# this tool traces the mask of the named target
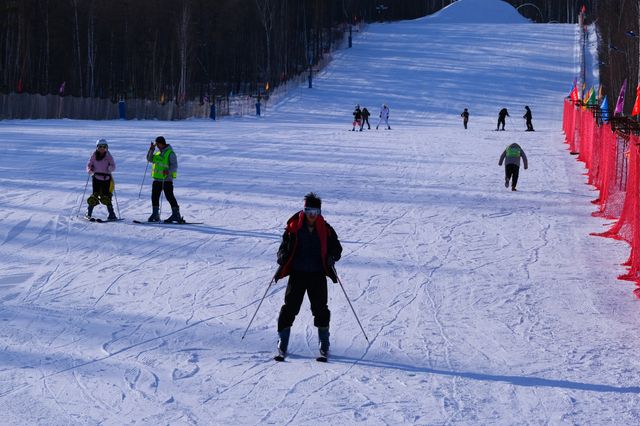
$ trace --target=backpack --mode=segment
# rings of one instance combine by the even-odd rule
[[[509,146],[506,150],[506,157],[510,157],[511,158],[516,157],[520,157],[521,153],[521,149],[519,147],[515,147]]]

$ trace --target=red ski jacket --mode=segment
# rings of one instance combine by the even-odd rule
[[[295,255],[298,241],[298,233],[305,221],[305,216],[304,211],[300,211],[292,216],[287,222],[287,226],[283,234],[281,244],[278,251],[277,259],[280,266],[274,277],[276,282],[280,279],[289,275],[291,271],[291,265]],[[332,266],[334,262],[339,260],[341,256],[342,248],[335,231],[324,219],[322,215],[319,214],[315,222],[315,227],[319,237],[321,246],[321,254],[322,262],[325,274],[335,283],[337,282],[337,277]]]

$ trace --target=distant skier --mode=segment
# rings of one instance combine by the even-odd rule
[[[354,117],[353,126],[352,131],[355,131],[356,126],[360,127],[360,130],[362,130],[361,119],[362,121],[362,112],[359,105],[356,105],[354,112],[352,114]]]
[[[523,117],[526,121],[527,130],[525,131],[534,131],[534,129],[532,125],[532,114],[530,109],[529,106],[525,106],[525,109],[526,111]]]
[[[469,113],[467,108],[466,107],[462,113],[461,112],[461,117],[463,117],[463,125],[466,130],[469,119]]]
[[[383,103],[379,116],[379,121],[376,127],[376,131],[383,120],[385,124],[386,125],[388,130],[392,130],[388,123],[390,111],[387,105]]]
[[[360,128],[361,132],[366,122],[369,131],[371,128],[368,118],[369,118],[370,114],[370,113],[366,107],[365,106],[362,110],[362,123]]]
[[[511,185],[512,191],[516,191],[519,173],[520,161],[521,157],[524,164],[524,170],[528,169],[528,163],[526,155],[523,149],[516,143],[512,143],[505,149],[500,158],[499,163],[500,167],[504,161],[505,163],[505,187],[508,188],[511,179]]]
[[[114,183],[112,175],[116,168],[115,161],[108,150],[108,142],[104,139],[99,139],[96,143],[96,149],[88,161],[86,168],[87,172],[92,176],[92,193],[87,200],[88,207],[86,217],[91,219],[93,212],[95,206],[101,203],[107,207],[108,213],[108,220],[116,220],[117,217],[113,209],[112,200],[112,195],[114,188]]]
[[[510,116],[506,108],[504,108],[500,110],[498,120],[496,131],[497,130],[505,130],[505,123],[506,117]],[[502,128],[500,129],[500,125],[502,125]]]
[[[278,319],[278,355],[275,359],[282,362],[287,353],[291,327],[300,309],[305,293],[307,293],[314,319],[314,324],[318,329],[320,356],[326,358],[330,346],[329,335],[330,312],[328,306],[327,276],[335,283],[337,278],[333,264],[341,258],[342,248],[335,231],[324,219],[321,213],[321,199],[312,192],[304,196],[304,208],[289,219],[277,254],[277,261],[280,266],[275,276],[276,281],[289,275],[283,304]]]
[[[167,223],[176,222],[181,223],[185,220],[181,217],[179,206],[173,192],[173,181],[177,175],[178,164],[177,157],[170,144],[168,144],[163,136],[158,136],[155,140],[155,144],[151,143],[150,147],[147,154],[147,161],[152,163],[152,175],[153,179],[151,199],[153,212],[148,219],[149,222],[160,222],[159,212],[160,208],[160,197],[163,192],[172,209],[172,215],[163,222]],[[155,152],[155,148],[158,148],[158,152]]]

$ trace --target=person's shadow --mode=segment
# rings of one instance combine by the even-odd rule
[[[354,366],[372,367],[409,372],[418,374],[447,376],[487,382],[501,382],[524,387],[543,387],[580,390],[584,391],[629,394],[640,394],[640,386],[617,386],[602,384],[586,383],[576,382],[568,380],[558,380],[527,376],[499,375],[461,371],[452,371],[385,361],[377,361],[337,355],[331,355],[329,359],[330,363],[339,363],[350,364]]]

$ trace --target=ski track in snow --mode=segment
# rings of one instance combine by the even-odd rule
[[[354,37],[354,49],[335,52],[332,64],[316,76],[313,91],[302,86],[266,110],[265,117],[226,117],[220,121],[190,120],[181,122],[7,121],[0,126],[0,141],[7,152],[1,168],[0,230],[0,407],[8,424],[354,424],[634,424],[640,422],[637,352],[638,307],[628,284],[615,280],[629,251],[625,244],[588,235],[604,225],[591,214],[594,191],[584,184],[583,167],[567,154],[558,118],[573,75],[574,26],[521,24],[448,26],[417,20],[371,25]],[[311,189],[321,193],[325,217],[337,231],[345,248],[338,266],[343,285],[370,339],[367,343],[339,286],[329,282],[332,344],[329,364],[317,363],[317,332],[306,300],[293,327],[289,356],[285,363],[273,363],[277,319],[287,280],[272,285],[244,341],[242,335],[275,271],[275,256],[286,219],[300,207],[302,196]],[[138,199],[148,141],[162,133],[172,143],[181,163],[175,191],[183,214],[199,226],[141,226],[130,223],[149,215],[149,176]],[[118,208],[125,222],[96,224],[75,217],[84,213],[84,166],[98,136],[108,138],[119,169],[115,173]],[[512,140],[521,144],[529,156],[530,170],[521,170],[517,193],[504,189],[499,154]],[[371,109],[373,130],[350,132],[351,109],[356,102]],[[377,109],[382,102],[390,103],[392,131],[375,130]],[[533,105],[535,133],[521,132],[518,114],[525,104]],[[512,115],[505,132],[494,132],[495,111],[507,104]],[[458,113],[468,105],[472,114],[468,132],[462,129]],[[354,84],[354,70],[365,76]]]

